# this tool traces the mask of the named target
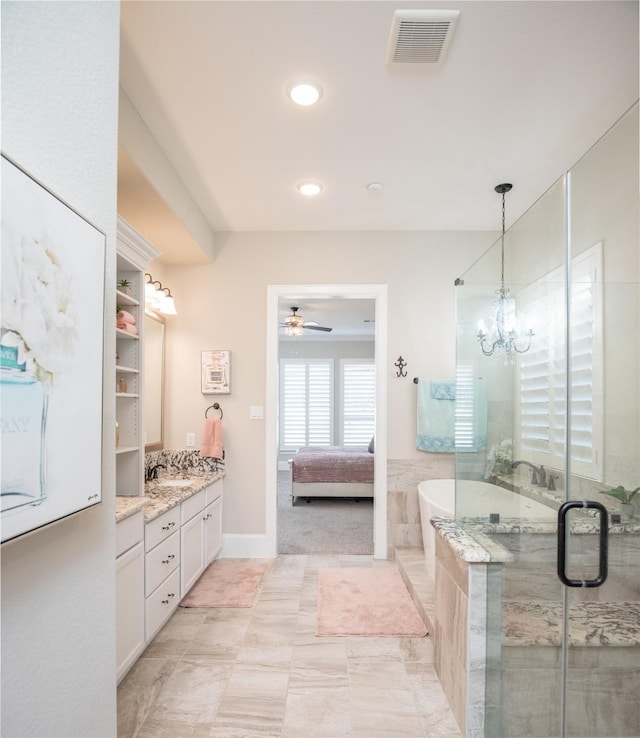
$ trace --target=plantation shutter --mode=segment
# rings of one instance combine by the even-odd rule
[[[536,321],[535,334],[530,351],[518,356],[518,435],[519,457],[557,469],[564,468],[566,433],[566,369],[565,302],[562,270],[558,270],[518,296],[520,303]],[[601,242],[572,261],[571,315],[571,461],[574,473],[596,479],[601,479],[602,411],[602,338],[596,328],[600,323],[602,296],[602,246]]]
[[[458,365],[456,369],[456,379],[454,435],[455,448],[457,452],[473,451],[477,450],[474,436],[475,388],[473,366]]]
[[[341,436],[343,445],[367,446],[373,436],[375,428],[375,367],[372,361],[341,360],[342,376],[342,411]]]
[[[284,359],[280,363],[281,377],[281,395],[280,434],[282,450],[293,450],[306,445],[332,445],[333,385],[333,360],[306,360]]]

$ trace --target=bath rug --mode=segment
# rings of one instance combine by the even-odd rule
[[[323,636],[426,636],[427,630],[397,569],[391,567],[385,568],[370,567],[366,568],[333,568],[320,570],[318,576],[318,594],[316,635]]]
[[[208,567],[180,603],[183,607],[248,608],[252,606],[256,598],[258,587],[267,568],[268,564],[251,560],[216,560]]]

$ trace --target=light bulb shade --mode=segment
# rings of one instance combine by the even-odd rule
[[[163,300],[159,310],[162,314],[171,315],[176,315],[177,313],[175,307],[174,300],[172,296],[166,296]]]

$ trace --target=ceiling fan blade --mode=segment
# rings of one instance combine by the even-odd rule
[[[331,332],[333,328],[327,327],[310,325],[306,323],[303,327],[303,328],[311,330],[315,330],[327,332]]]

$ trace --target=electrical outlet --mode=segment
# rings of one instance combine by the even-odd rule
[[[187,433],[186,436],[186,446],[189,447],[194,447],[195,445],[195,433]]]

